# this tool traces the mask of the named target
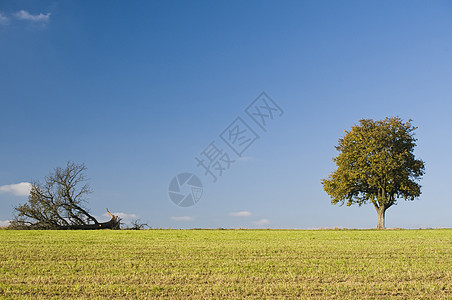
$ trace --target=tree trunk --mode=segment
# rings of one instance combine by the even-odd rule
[[[385,205],[379,205],[381,206],[376,209],[377,210],[378,218],[377,229],[386,229],[385,226],[385,212],[387,208]]]
[[[108,229],[120,229],[120,219],[115,216],[116,217],[112,217],[112,219],[106,222],[94,224],[74,225],[65,226],[61,226],[56,229],[63,230],[87,230]]]
[[[87,230],[108,229],[120,229],[120,223],[121,219],[119,217],[112,214],[107,210],[107,212],[111,218],[110,220],[106,222],[100,223],[94,218],[95,222],[97,223],[93,224],[70,225],[66,226],[60,226],[56,229],[63,230]]]

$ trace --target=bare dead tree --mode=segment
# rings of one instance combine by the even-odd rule
[[[146,223],[142,223],[140,219],[137,219],[131,222],[131,226],[125,229],[134,230],[141,230],[146,229],[147,226],[149,229],[149,225]]]
[[[86,202],[86,196],[92,192],[85,175],[86,167],[84,164],[77,164],[73,162],[68,162],[65,168],[58,167],[45,178],[45,183],[33,182],[27,203],[15,207],[16,215],[11,223],[11,227],[16,228],[41,229],[119,229],[120,225],[120,218],[111,214],[107,208],[107,212],[110,216],[111,220],[107,222],[101,223],[93,216],[89,212],[84,206]]]

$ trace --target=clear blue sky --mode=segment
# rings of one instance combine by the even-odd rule
[[[418,128],[416,155],[426,162],[426,174],[421,182],[423,194],[414,202],[401,202],[387,211],[387,227],[452,227],[452,199],[450,194],[452,85],[452,3],[448,1],[45,1],[0,1],[0,187],[0,221],[10,220],[15,205],[26,201],[26,197],[9,192],[6,186],[44,178],[52,168],[64,165],[67,160],[86,163],[92,189],[88,206],[95,215],[102,216],[105,208],[125,214],[126,219],[139,218],[153,227],[189,228],[194,227],[300,228],[339,227],[367,228],[376,227],[376,212],[372,206],[342,207],[332,205],[319,181],[336,168],[332,161],[338,138],[361,118],[381,119],[387,116],[411,117]],[[195,158],[212,140],[227,150],[218,135],[238,116],[252,126],[244,110],[263,90],[284,110],[284,114],[273,122],[266,133],[255,128],[260,137],[214,184],[196,164]],[[201,200],[194,206],[181,208],[171,202],[167,193],[170,180],[181,172],[193,172],[202,180],[204,191]]]

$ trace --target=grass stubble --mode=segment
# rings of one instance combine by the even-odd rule
[[[210,230],[74,231],[24,231],[0,230],[0,298],[160,298],[273,298],[437,298],[452,299],[452,229],[436,229],[430,230]]]

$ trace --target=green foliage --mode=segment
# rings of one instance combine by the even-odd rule
[[[339,140],[339,145],[335,148],[341,153],[333,159],[337,166],[335,171],[322,181],[324,189],[330,196],[333,204],[339,203],[349,205],[356,204],[361,205],[371,201],[377,209],[385,210],[396,203],[398,199],[413,200],[421,194],[421,187],[417,182],[424,173],[424,162],[415,158],[413,151],[416,145],[414,135],[415,127],[411,125],[411,120],[405,123],[397,116],[380,121],[375,121],[371,119],[363,119],[349,131],[345,131],[345,136]]]
[[[364,230],[189,230],[53,231],[26,231],[0,230],[0,299],[151,299],[155,298],[174,299],[343,299],[374,299],[398,297],[404,299],[419,299],[423,298],[452,299],[452,230],[390,230],[386,231]]]

